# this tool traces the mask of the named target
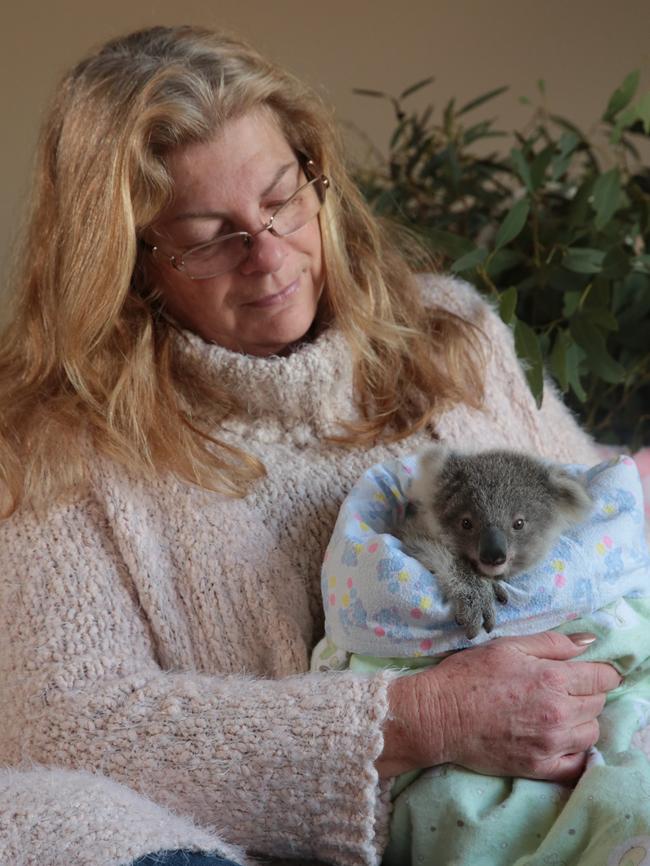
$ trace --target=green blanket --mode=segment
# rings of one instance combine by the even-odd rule
[[[579,659],[612,662],[625,679],[622,685],[610,694],[599,720],[602,732],[596,749],[592,750],[585,771],[574,787],[534,780],[486,776],[449,764],[397,778],[393,788],[394,807],[390,841],[382,866],[594,866],[650,866],[650,762],[631,742],[634,732],[650,723],[650,599],[624,598],[591,615],[560,626],[557,630],[565,633],[591,631],[600,638]],[[382,659],[353,655],[349,661],[352,670],[370,672],[385,666],[409,667],[409,659]],[[426,661],[419,658],[411,664],[414,674]]]

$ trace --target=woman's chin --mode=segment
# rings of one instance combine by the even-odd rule
[[[315,320],[316,311],[312,308],[308,311],[296,309],[288,309],[275,316],[269,316],[268,321],[261,327],[255,328],[248,339],[242,340],[242,346],[240,350],[248,354],[260,356],[281,355],[289,354],[299,343],[307,340]]]

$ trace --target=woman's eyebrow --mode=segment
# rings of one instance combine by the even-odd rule
[[[295,160],[280,167],[269,185],[262,191],[261,196],[263,198],[269,194],[284,176],[288,170],[297,165],[297,162]]]
[[[229,214],[217,211],[187,211],[174,216],[171,221],[174,222],[191,219],[229,219]],[[260,194],[260,198],[266,197],[274,188],[291,168],[298,165],[295,160],[281,166],[277,171],[269,184]]]

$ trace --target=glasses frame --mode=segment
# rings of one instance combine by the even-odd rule
[[[168,260],[174,269],[193,281],[200,281],[220,276],[233,270],[245,262],[253,246],[255,238],[267,230],[275,237],[287,237],[304,227],[307,223],[299,226],[291,232],[281,235],[274,228],[274,223],[280,213],[302,192],[310,186],[315,187],[322,206],[325,200],[325,193],[330,186],[330,182],[327,176],[319,172],[314,162],[310,158],[298,159],[304,173],[309,179],[298,187],[293,194],[276,209],[265,224],[253,233],[245,231],[234,232],[214,240],[192,246],[184,250],[178,255],[166,253],[159,246],[150,244],[141,239],[142,244],[154,257],[161,255]],[[202,276],[193,276],[186,272],[185,257],[195,252],[224,242],[235,238],[242,238],[245,254],[238,263],[224,270],[217,271],[216,273]],[[317,216],[320,210],[319,209],[308,222]]]

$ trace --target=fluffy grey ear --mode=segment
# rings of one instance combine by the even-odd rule
[[[448,448],[442,445],[433,446],[423,451],[420,455],[418,461],[422,471],[430,477],[437,476],[441,470],[450,453]]]
[[[409,493],[412,501],[422,503],[429,502],[435,489],[436,489],[439,476],[450,453],[446,447],[440,445],[428,448],[422,452],[418,456],[414,478]]]
[[[581,477],[570,475],[562,469],[552,469],[550,473],[550,480],[556,503],[561,514],[568,523],[576,523],[586,518],[593,508],[593,502]]]

